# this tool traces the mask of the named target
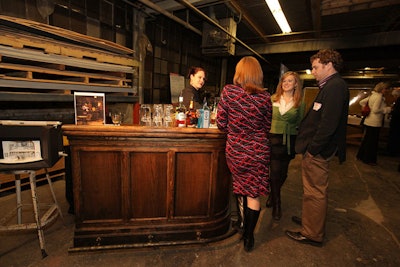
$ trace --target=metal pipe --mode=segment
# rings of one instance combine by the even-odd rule
[[[137,0],[140,2],[150,8],[162,14],[180,24],[194,32],[201,36],[202,35],[202,31],[199,30],[188,23],[182,20],[175,16],[171,13],[161,8],[155,4],[148,0]]]
[[[190,3],[184,0],[174,0],[189,8],[199,15],[209,23],[213,25],[227,34],[234,39],[245,48],[254,54],[267,63],[273,65],[257,52],[242,41],[235,36],[234,36],[224,28],[217,23]],[[152,2],[148,0],[137,0],[140,2],[150,8],[162,14],[191,30],[200,35],[204,34],[199,30],[188,23],[178,18],[171,13],[161,8]]]
[[[199,15],[209,23],[213,25],[227,34],[233,38],[244,47],[251,52],[267,63],[271,65],[273,65],[257,52],[242,41],[235,36],[234,36],[224,28],[205,14],[198,9],[186,0],[176,0],[174,1],[178,2],[186,7],[191,9],[193,11]],[[145,1],[143,0],[138,0],[141,1]]]

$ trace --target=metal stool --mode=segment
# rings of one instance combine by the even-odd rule
[[[45,242],[43,229],[49,224],[53,222],[59,215],[64,222],[62,213],[57,201],[55,195],[50,177],[46,167],[46,177],[52,196],[54,203],[52,203],[47,211],[41,217],[40,214],[39,203],[37,195],[36,184],[36,172],[33,170],[25,170],[11,171],[7,172],[15,175],[16,196],[17,202],[17,207],[6,215],[1,221],[0,231],[15,231],[31,229],[36,229],[38,234],[39,242],[42,255],[42,258],[46,257],[47,255],[45,248]],[[34,215],[35,219],[35,223],[22,223],[22,206],[23,206],[21,198],[21,174],[28,173],[31,192]],[[5,225],[16,213],[17,215],[17,224]]]

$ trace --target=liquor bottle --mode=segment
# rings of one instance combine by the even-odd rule
[[[176,127],[186,127],[186,108],[184,104],[183,103],[183,95],[179,96],[179,103],[176,109],[175,117],[175,121]]]
[[[194,107],[193,99],[191,99],[187,113],[186,121],[187,127],[189,127],[193,128],[197,127],[198,119],[196,113],[196,109]]]
[[[214,128],[218,126],[216,125],[217,109],[217,105],[215,100],[213,106],[213,107],[211,111],[210,118],[210,127]]]
[[[206,97],[204,97],[203,106],[203,124],[202,128],[209,128],[210,124],[210,108],[208,106]]]
[[[112,124],[112,117],[111,119],[112,112],[108,112],[106,118],[106,124]]]

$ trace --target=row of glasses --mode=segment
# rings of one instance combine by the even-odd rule
[[[140,109],[140,125],[143,126],[168,127],[172,127],[173,125],[174,112],[172,104],[153,104],[153,106],[150,104],[141,104]]]

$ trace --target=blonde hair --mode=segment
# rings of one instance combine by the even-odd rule
[[[277,86],[276,91],[272,96],[272,98],[271,98],[273,102],[278,102],[283,94],[283,90],[282,86],[283,80],[289,76],[293,76],[295,79],[296,83],[293,94],[294,107],[298,107],[302,101],[303,95],[302,85],[302,81],[297,73],[292,71],[287,71],[289,72],[284,73],[280,79],[280,80]]]
[[[375,91],[379,93],[381,93],[384,89],[388,89],[390,86],[390,84],[385,82],[380,82],[374,87],[373,91]]]
[[[260,64],[257,59],[251,56],[244,57],[237,63],[234,76],[233,83],[243,88],[247,93],[252,94],[257,93],[261,91],[264,91],[263,86],[263,72]]]
[[[395,97],[396,97],[400,96],[400,87],[394,87],[392,91],[392,95]]]

